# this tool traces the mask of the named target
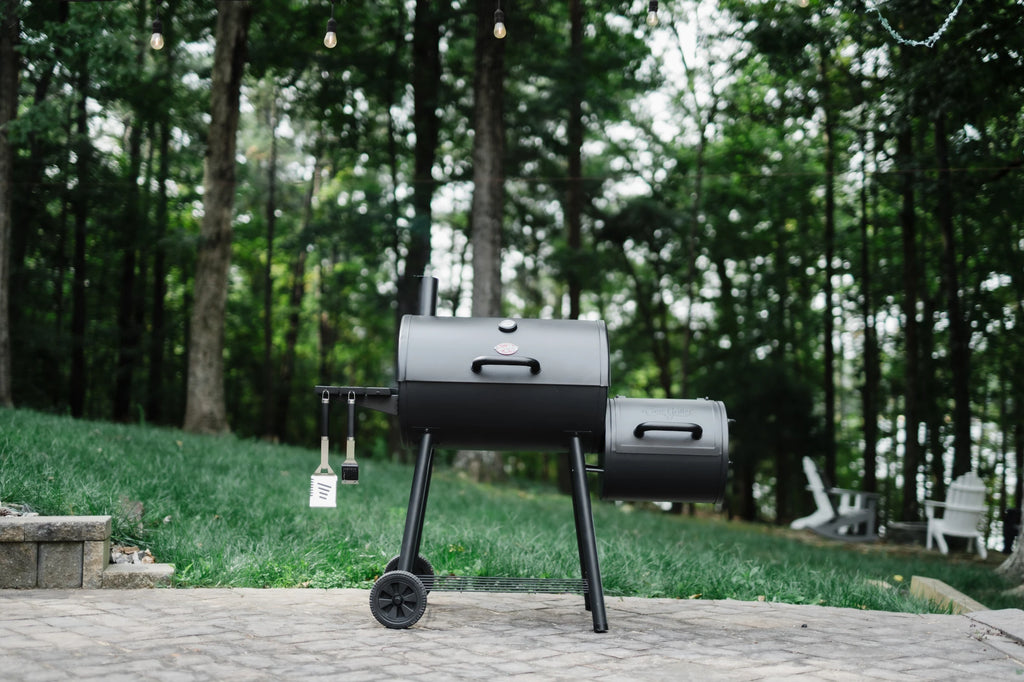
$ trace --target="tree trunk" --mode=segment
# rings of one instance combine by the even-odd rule
[[[700,128],[696,144],[693,177],[694,187],[689,224],[686,231],[686,316],[683,322],[680,356],[680,397],[686,400],[690,395],[692,345],[694,338],[693,313],[697,300],[701,295],[700,278],[697,271],[698,244],[700,240],[703,211],[704,179],[706,162],[707,140],[706,130],[717,109],[714,103],[706,109],[707,115],[702,115],[696,92],[691,90],[695,104],[695,110]]]
[[[912,131],[908,128],[899,132],[897,139],[897,153],[899,167],[902,173],[901,208],[900,217],[902,233],[903,275],[903,295],[902,308],[904,321],[905,360],[904,385],[904,416],[905,448],[903,464],[903,496],[901,510],[901,521],[917,521],[919,513],[917,479],[921,458],[921,450],[918,431],[920,420],[919,373],[918,369],[919,359],[917,310],[919,298],[918,290],[917,245],[915,205],[915,176],[913,172],[912,145]]]
[[[135,102],[134,119],[129,122],[128,149],[128,168],[124,182],[125,202],[118,232],[121,246],[121,265],[117,321],[118,347],[112,399],[112,420],[117,421],[129,421],[132,416],[133,390],[135,374],[141,360],[142,299],[135,281],[140,278],[138,270],[141,266],[139,255],[140,234],[144,213],[141,209],[140,177],[142,161],[143,117]],[[149,48],[140,42],[135,49],[135,67],[138,73],[143,73],[145,52]],[[136,14],[136,31],[144,33],[146,19],[144,6]]]
[[[668,325],[669,310],[663,299],[652,290],[657,286],[648,286],[629,259],[623,255],[621,266],[628,275],[633,284],[635,302],[639,313],[637,317],[651,343],[651,350],[654,363],[658,370],[658,379],[665,398],[671,397],[672,373],[671,369],[672,363],[670,340]],[[653,282],[661,281],[660,268]]]
[[[944,114],[940,111],[934,121],[934,140],[939,172],[937,215],[942,237],[942,256],[943,280],[947,301],[947,310],[950,327],[950,356],[953,384],[954,412],[953,416],[954,454],[952,477],[955,478],[971,470],[971,452],[970,367],[970,334],[962,308],[952,201],[953,189]]]
[[[704,95],[688,62],[683,48],[684,40],[679,34],[674,23],[670,22],[679,56],[688,75],[684,80],[690,103],[690,115],[698,126],[692,174],[693,186],[689,222],[685,234],[686,266],[685,272],[686,312],[681,331],[680,366],[680,397],[685,398],[691,396],[691,363],[694,359],[692,350],[695,334],[693,312],[701,295],[701,279],[697,272],[697,260],[704,221],[704,182],[707,163],[708,131],[718,111],[719,95],[712,86],[711,100],[703,104]]]
[[[1024,523],[1020,523],[1021,528],[1016,541],[1013,551],[1010,555],[995,571],[1005,577],[1016,582],[1024,583]]]
[[[1020,472],[1024,472],[1024,413],[1024,409],[1017,400],[1015,407],[1017,415],[1016,423],[1013,428],[1014,434],[1014,449],[1015,471],[1018,472],[1014,488],[1014,501],[1017,508],[1024,509],[1024,477],[1022,477]]]
[[[275,422],[272,433],[285,442],[288,438],[287,427],[295,368],[296,351],[300,328],[302,302],[305,295],[305,272],[308,252],[301,244],[293,263],[289,300],[289,309],[285,334],[285,345],[281,358],[276,399]]]
[[[318,294],[318,341],[319,345],[318,364],[318,372],[320,377],[328,377],[335,373],[331,361],[331,350],[337,343],[340,335],[338,330],[338,326],[330,308],[326,303],[328,296],[328,282],[333,265],[338,260],[334,246],[328,245],[326,254],[322,252],[319,260],[317,281],[319,285]],[[318,169],[315,168],[313,183],[317,183],[316,174]]]
[[[498,316],[501,312],[502,289],[501,274],[502,225],[504,197],[504,130],[503,113],[504,41],[495,38],[492,34],[493,3],[486,0],[478,0],[474,87],[473,193],[470,219],[473,256],[473,284],[472,315],[477,317]]]
[[[263,282],[263,354],[264,358],[263,413],[263,424],[266,431],[265,436],[280,437],[280,433],[276,431],[275,406],[273,355],[273,278],[272,274],[276,225],[276,198],[277,146],[276,129],[278,124],[276,87],[273,86],[267,124],[270,131],[270,152],[267,173],[268,184],[266,206],[266,257]]]
[[[156,188],[156,200],[153,218],[153,238],[152,243],[153,261],[149,342],[147,351],[148,365],[146,400],[146,418],[153,423],[162,423],[165,415],[164,375],[165,371],[165,350],[167,346],[166,306],[167,288],[167,248],[164,241],[167,233],[169,205],[168,186],[170,174],[170,145],[172,129],[167,111],[161,108],[157,125],[159,132],[157,153],[159,158],[155,182]],[[159,72],[155,83],[156,87],[168,87],[176,59],[176,42],[173,35],[167,35]],[[169,4],[162,8],[164,21],[173,21],[173,5]]]
[[[235,156],[241,82],[246,60],[247,35],[251,12],[250,3],[221,0],[218,4],[218,12],[211,92],[211,119],[204,173],[204,208],[196,266],[194,306],[191,321],[187,394],[184,427],[189,432],[218,433],[228,431],[225,402],[223,353],[227,279],[231,256],[232,218],[235,189]]]
[[[7,275],[0,288],[7,286],[7,308],[8,335],[21,328],[21,319],[29,315],[24,306],[10,307],[11,301],[19,300],[28,286],[29,278],[24,265],[33,227],[28,221],[15,222],[14,209],[12,205],[7,246]],[[68,190],[60,191],[59,227],[55,236],[58,257],[54,281],[55,334],[62,338],[66,335],[63,327],[65,307],[64,277],[71,272],[71,264],[65,256],[69,235],[67,230],[69,210]],[[44,150],[52,142],[47,139],[49,130],[41,130],[36,126],[29,126],[25,132],[23,163],[19,167],[19,182],[28,188],[45,186],[47,168],[42,159],[48,154]],[[31,106],[44,105],[58,70],[72,68],[54,49],[45,62],[38,55],[34,56]],[[70,405],[64,382],[68,369],[62,361],[47,370],[42,379],[51,385],[61,387],[54,391],[52,406]],[[22,10],[19,0],[0,0],[5,8],[0,17],[15,19]],[[56,6],[55,26],[66,24],[69,18],[69,3],[63,2]],[[31,190],[24,199],[34,210],[43,211],[42,204],[47,200]],[[61,132],[69,140],[73,134],[74,112],[69,110],[67,119],[63,121]],[[19,85],[7,88],[6,83],[0,90],[0,97],[18,97]],[[66,154],[60,164],[62,173],[68,174],[73,154]],[[11,347],[9,354],[13,363],[13,350],[17,342],[13,336],[9,336]],[[11,372],[11,388],[13,397],[13,368],[8,368]],[[19,70],[13,74],[16,80],[20,75]],[[11,195],[9,200],[13,205],[15,196]]]
[[[473,260],[473,289],[471,313],[474,317],[492,317],[501,315],[502,284],[501,277],[502,224],[504,197],[504,133],[503,110],[504,41],[492,35],[494,5],[486,0],[478,0],[474,87],[473,193],[470,219]],[[476,480],[495,480],[503,477],[503,459],[500,453],[484,451],[458,451],[454,465]]]
[[[0,406],[13,407],[12,362],[12,352],[10,332],[10,277],[12,222],[12,171],[14,152],[7,135],[8,124],[16,118],[20,69],[20,58],[16,48],[19,41],[20,30],[18,17],[19,3],[15,0],[3,0],[0,21]]]
[[[942,428],[946,411],[944,406],[942,380],[939,375],[941,369],[936,359],[935,336],[935,327],[929,322],[936,319],[936,296],[929,292],[921,301],[921,319],[928,322],[920,325],[918,339],[919,359],[918,370],[919,400],[921,421],[925,426],[925,439],[922,443],[921,460],[922,471],[927,472],[925,495],[933,499],[945,500],[946,490],[946,476],[942,438]],[[927,282],[929,278],[927,269],[922,265],[921,282]]]
[[[825,46],[820,46],[820,87],[822,95],[821,105],[824,122],[823,138],[825,196],[824,219],[825,223],[824,238],[825,269],[823,287],[825,301],[823,337],[824,345],[824,399],[825,403],[824,430],[824,474],[829,481],[836,482],[836,405],[834,330],[835,326],[834,309],[835,209],[835,147],[833,115],[830,92],[831,86],[828,75],[828,56]]]
[[[1013,428],[1015,469],[1017,473],[1014,491],[1014,504],[1017,511],[1017,519],[1020,521],[1020,511],[1024,506],[1024,480],[1020,474],[1024,469],[1024,420],[1020,419],[1021,406],[1016,400],[1014,409],[1017,413],[1017,420]],[[1020,522],[1020,527],[1012,553],[997,570],[1001,574],[1016,581],[1024,583],[1024,522]]]
[[[578,257],[582,240],[582,216],[584,202],[582,172],[582,149],[584,138],[584,126],[582,118],[582,110],[586,79],[581,75],[587,72],[583,67],[583,14],[581,0],[569,0],[570,30],[570,52],[569,56],[570,72],[580,74],[568,84],[569,92],[568,112],[567,187],[565,211],[567,228],[567,243],[569,250],[568,286],[569,306],[569,319],[579,319],[581,288]]]
[[[165,348],[166,340],[166,304],[167,282],[166,248],[164,242],[168,221],[168,191],[170,136],[171,128],[167,121],[161,121],[159,128],[159,163],[156,180],[157,196],[154,218],[153,260],[150,332],[149,340],[146,415],[149,422],[160,423],[163,417]]]
[[[289,303],[288,325],[285,335],[285,345],[279,373],[277,402],[275,413],[277,421],[274,431],[282,440],[287,440],[288,435],[287,430],[293,379],[295,372],[296,352],[302,318],[302,303],[306,292],[305,283],[305,275],[308,257],[304,236],[308,234],[313,218],[313,200],[319,185],[320,163],[316,158],[310,183],[304,197],[303,216],[299,234],[297,253],[293,264]]]
[[[864,370],[864,383],[861,390],[864,449],[864,477],[862,488],[868,492],[877,492],[878,401],[881,371],[879,357],[879,349],[873,298],[873,276],[872,255],[870,247],[871,225],[869,217],[869,210],[866,163],[867,159],[865,153],[862,182],[860,190],[860,215],[862,315],[865,332],[863,356]]]
[[[999,452],[999,464],[1001,471],[999,478],[999,488],[997,492],[999,497],[998,516],[1003,522],[1004,547],[1002,552],[1009,553],[1015,538],[1007,532],[1008,521],[1007,512],[1011,509],[1008,498],[1009,456],[1011,432],[1011,428],[1003,427],[1000,439]],[[1013,389],[1008,378],[1012,375],[1007,371],[1003,371],[1000,376],[998,383],[998,408],[997,423],[1003,425],[1009,424],[1010,393]],[[1003,327],[1004,334],[1006,330],[1004,320]]]
[[[411,279],[425,275],[431,259],[432,202],[436,187],[433,175],[439,136],[440,125],[438,111],[440,104],[441,68],[440,47],[441,25],[449,7],[448,0],[417,0],[413,28],[413,65],[412,80],[414,105],[413,122],[415,131],[413,193],[412,200],[414,215],[411,223],[403,279],[399,284],[400,297],[398,315],[415,314],[418,307],[419,289]]]
[[[87,315],[86,310],[86,247],[88,212],[89,208],[86,188],[90,170],[92,152],[88,128],[87,100],[90,84],[87,70],[83,64],[77,78],[78,100],[76,104],[76,122],[78,142],[76,146],[78,182],[72,192],[71,199],[75,238],[73,260],[71,343],[71,359],[69,397],[70,414],[77,418],[84,416],[86,388],[86,364],[85,341]]]
[[[1019,509],[1024,509],[1024,454],[1024,400],[1021,395],[1019,389],[1021,379],[1024,375],[1024,360],[1019,353],[1012,353],[1010,357],[1010,369],[1008,373],[1010,378],[1010,385],[1016,388],[1011,401],[1010,416],[1007,424],[1004,428],[1013,432],[1013,438],[1015,482],[1013,496],[1014,506]],[[1011,277],[1016,291],[1020,292],[1022,288],[1021,273],[1024,268],[1017,267]],[[1015,307],[1016,319],[1024,319],[1024,296],[1018,295]]]
[[[129,161],[125,189],[125,206],[118,232],[122,248],[117,321],[118,335],[118,351],[112,403],[112,420],[117,421],[128,421],[131,417],[132,392],[135,370],[139,360],[140,333],[137,323],[138,296],[136,291],[137,245],[141,213],[139,209],[139,187],[138,178],[141,168],[142,122],[137,119],[130,124],[128,157]]]

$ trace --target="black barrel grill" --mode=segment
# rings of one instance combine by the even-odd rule
[[[322,407],[322,440],[327,441],[330,402],[343,399],[349,406],[349,437],[353,428],[352,410],[358,405],[397,416],[405,445],[418,448],[401,548],[371,590],[370,603],[374,617],[388,628],[408,628],[423,615],[429,590],[556,592],[580,592],[592,616],[595,633],[608,630],[587,479],[587,472],[601,473],[603,499],[684,502],[715,502],[721,500],[728,469],[728,421],[723,403],[709,400],[691,400],[608,398],[609,351],[606,327],[602,321],[435,317],[436,279],[423,278],[419,315],[404,316],[398,338],[397,387],[316,386]],[[437,577],[420,548],[435,447],[470,449],[568,452],[574,516],[581,567],[581,580]],[[587,467],[585,452],[599,453],[600,466]],[[342,467],[342,482],[354,482],[358,472]]]
[[[558,320],[405,316],[400,326],[397,366],[399,416],[405,443],[417,443],[428,430],[437,446],[467,449],[493,449],[541,451],[565,449],[571,433],[579,435],[584,450],[594,450],[602,439],[609,379],[607,331],[603,322]]]

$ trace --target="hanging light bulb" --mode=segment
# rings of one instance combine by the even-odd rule
[[[334,17],[334,1],[332,0],[331,5],[331,15],[327,23],[327,29],[323,41],[324,47],[331,49],[337,46],[337,34],[336,36],[337,23]]]
[[[494,23],[493,34],[496,39],[505,39],[507,32],[504,22],[504,14],[500,8],[494,12]]]
[[[161,19],[157,18],[153,21],[152,28],[152,34],[150,40],[150,45],[153,50],[161,50],[164,46],[165,43],[163,33],[162,24]]]
[[[337,43],[336,26],[337,28],[336,21],[333,17],[329,19],[327,26],[327,31],[323,40],[324,46],[330,49],[336,47]]]
[[[649,3],[648,12],[646,22],[649,27],[654,27],[658,25],[659,21],[657,13],[658,9],[658,4],[657,0],[650,0]]]

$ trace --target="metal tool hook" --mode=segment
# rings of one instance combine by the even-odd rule
[[[342,465],[341,472],[341,480],[343,484],[358,484],[358,464],[355,458],[355,413],[356,395],[354,391],[349,391],[347,396],[348,416],[348,430],[346,444],[346,458]]]

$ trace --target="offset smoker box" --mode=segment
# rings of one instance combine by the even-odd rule
[[[603,471],[601,497],[607,499],[638,501],[697,502],[721,502],[728,473],[728,421],[724,403],[710,400],[636,399],[617,397],[608,401],[606,437],[601,462]]]
[[[473,449],[565,450],[573,433],[579,435],[584,451],[597,451],[604,437],[605,415],[609,377],[609,355],[606,326],[602,321],[405,316],[400,329],[397,372],[400,420],[405,443],[417,443],[428,428],[439,446]]]

